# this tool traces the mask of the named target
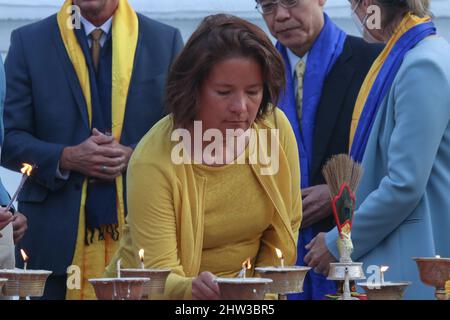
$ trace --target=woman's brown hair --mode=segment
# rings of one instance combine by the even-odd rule
[[[187,127],[194,121],[197,113],[198,100],[200,89],[205,79],[214,65],[227,58],[242,57],[255,59],[261,67],[264,85],[263,98],[259,109],[257,118],[263,117],[268,111],[271,104],[276,104],[281,91],[285,86],[285,76],[282,58],[264,31],[252,23],[231,15],[218,14],[206,17],[192,35],[184,48],[173,64],[169,73],[166,90],[166,108],[173,116],[175,127]]]
[[[416,15],[422,18],[426,16],[431,16],[432,14],[429,9],[430,4],[430,0],[375,0],[374,2],[382,7],[383,11],[382,28],[390,28],[389,32],[394,33],[395,25],[393,29],[392,24],[396,17],[401,16],[403,17],[407,12],[411,12]]]

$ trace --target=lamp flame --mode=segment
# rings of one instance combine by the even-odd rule
[[[251,269],[251,261],[249,257],[247,260],[242,263],[242,267],[246,269]]]
[[[23,257],[24,262],[27,262],[29,258],[28,257],[24,250],[23,249],[19,250],[21,251],[22,259]]]
[[[281,263],[281,267],[284,268],[284,258],[283,254],[281,250],[277,248],[275,248],[276,254],[279,259],[280,259]]]
[[[29,164],[25,163],[24,162],[21,170],[22,174],[27,174],[25,175],[30,176],[33,169],[33,166]]]
[[[281,250],[277,248],[275,248],[276,253],[278,258],[281,259],[283,258],[283,254]]]

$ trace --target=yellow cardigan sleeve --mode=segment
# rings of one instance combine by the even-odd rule
[[[173,299],[191,299],[192,278],[186,277],[179,258],[175,212],[173,195],[176,178],[156,165],[145,161],[151,157],[145,153],[147,148],[142,148],[140,153],[130,164],[127,177],[128,189],[128,221],[132,243],[135,251],[141,248],[145,249],[145,266],[149,268],[170,268],[172,272],[167,279],[164,298]]]
[[[276,126],[279,130],[280,146],[280,159],[284,157],[287,163],[289,174],[282,177],[288,181],[279,181],[286,184],[291,183],[291,195],[289,201],[286,206],[291,224],[292,231],[296,246],[298,241],[298,236],[302,215],[301,187],[300,186],[300,170],[296,140],[290,124],[285,116],[279,109],[275,109],[274,113],[276,113],[275,120]],[[276,259],[275,250],[276,245],[273,240],[279,238],[275,236],[276,231],[271,225],[263,234],[261,240],[261,246],[257,258],[255,262],[255,266],[273,266],[278,264],[280,260]],[[285,261],[289,264],[295,264],[295,256],[293,261]]]
[[[281,110],[278,110],[277,116],[278,118],[278,123],[280,130],[283,129],[284,134],[280,136],[282,148],[286,156],[291,173],[292,193],[292,211],[290,212],[291,216],[291,224],[294,234],[294,238],[297,245],[300,226],[302,219],[302,205],[300,171],[300,165],[299,156],[296,138],[288,119]]]

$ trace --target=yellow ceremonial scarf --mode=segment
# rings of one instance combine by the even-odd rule
[[[392,49],[397,42],[405,33],[416,25],[430,21],[430,17],[421,18],[411,13],[407,13],[388,42],[383,50],[374,62],[365,79],[360,90],[353,112],[350,131],[349,150],[351,150],[352,143],[357,129],[360,117],[372,87],[385,61],[389,55]]]
[[[133,67],[139,28],[137,15],[126,0],[119,0],[119,4],[114,14],[112,28],[112,43],[113,47],[112,58],[112,134],[116,140],[120,142],[127,98]],[[72,264],[79,267],[81,271],[81,290],[67,290],[66,299],[96,299],[92,286],[88,282],[88,278],[98,278],[102,275],[111,258],[117,249],[119,241],[112,240],[109,234],[105,232],[105,241],[98,241],[98,236],[94,236],[94,242],[88,246],[85,245],[85,206],[87,186],[87,180],[85,179],[82,190],[78,231],[76,247]],[[66,0],[57,17],[58,24],[62,40],[77,75],[87,106],[90,126],[92,122],[92,108],[90,82],[88,69],[84,55],[73,30],[69,27],[68,22],[72,20],[71,11],[72,0]],[[124,223],[124,206],[122,176],[119,176],[116,180],[118,220],[120,231]]]

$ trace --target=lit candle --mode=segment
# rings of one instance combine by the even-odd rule
[[[280,249],[276,248],[275,250],[278,257],[281,261],[281,267],[284,268],[284,257],[282,251]]]
[[[22,168],[21,171],[23,175],[22,174],[22,178],[18,188],[14,194],[6,208],[6,211],[9,211],[12,205],[16,199],[22,188],[24,184],[28,178],[31,174],[32,170],[36,167],[33,165],[33,166],[29,164],[25,163],[24,163]]]
[[[239,274],[238,277],[245,279],[246,277],[246,270],[251,268],[251,262],[249,257],[247,260],[242,263],[242,269]]]
[[[144,249],[140,249],[139,252],[139,256],[141,263],[141,269],[145,269],[144,262]]]
[[[120,278],[121,278],[121,259],[118,259],[117,264],[117,277]]]
[[[387,266],[382,266],[380,267],[381,275],[381,283],[384,284],[384,273],[390,268]]]
[[[19,250],[21,251],[21,254],[24,261],[24,270],[27,270],[27,265],[28,257],[24,250],[23,249]]]

